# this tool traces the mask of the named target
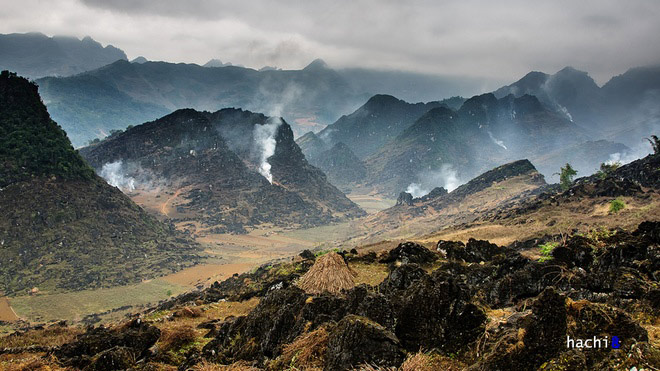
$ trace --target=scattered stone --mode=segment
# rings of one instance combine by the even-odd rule
[[[410,263],[423,264],[429,264],[435,262],[439,257],[434,253],[425,247],[416,243],[410,242],[406,242],[398,245],[395,249],[391,250],[385,258],[381,260],[381,263],[395,263],[406,264]]]
[[[324,370],[329,371],[351,370],[361,365],[366,364],[378,367],[398,367],[404,360],[405,354],[397,337],[382,326],[364,317],[348,315],[338,323],[336,327],[329,335],[327,353],[327,360]]]

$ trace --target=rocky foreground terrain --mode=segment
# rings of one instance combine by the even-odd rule
[[[660,363],[660,286],[660,222],[643,222],[634,231],[611,230],[571,236],[555,241],[550,249],[531,240],[517,248],[472,239],[465,243],[441,240],[429,247],[405,242],[390,250],[340,252],[347,267],[334,266],[336,270],[347,268],[354,272],[354,286],[335,293],[308,294],[296,285],[319,257],[307,252],[292,262],[264,266],[253,272],[235,276],[202,291],[185,294],[115,325],[81,328],[61,324],[25,329],[0,340],[0,363],[6,369],[37,369],[136,370],[177,369],[210,370],[301,369],[346,370],[350,369],[455,370],[463,369],[486,370],[534,369],[551,370],[580,369],[652,369]],[[567,348],[567,339],[613,338],[617,336],[621,346],[613,350],[611,342],[598,349]],[[543,258],[536,260],[526,257],[526,250],[542,248]],[[336,271],[321,271],[317,279]]]

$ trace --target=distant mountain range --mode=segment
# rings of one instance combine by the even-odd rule
[[[186,109],[177,111],[160,119],[137,126],[111,136],[97,144],[81,149],[81,153],[97,171],[110,182],[120,187],[144,207],[162,216],[166,216],[183,226],[195,225],[194,231],[208,233],[243,233],[256,226],[273,225],[281,227],[314,226],[363,215],[363,211],[327,181],[324,173],[308,164],[294,140],[291,128],[285,121],[238,109],[225,109],[212,113]]]
[[[191,265],[199,260],[196,244],[148,214],[121,192],[98,177],[73,148],[64,132],[50,117],[39,97],[37,87],[26,79],[4,71],[0,75],[0,174],[0,207],[3,211],[0,228],[0,290],[9,295],[22,293],[35,287],[44,292],[124,285],[167,274]]]
[[[237,66],[205,67],[196,65],[141,61],[132,63],[122,60],[96,70],[75,76],[63,78],[49,77],[38,80],[45,101],[52,116],[62,125],[76,146],[86,145],[89,140],[107,135],[110,131],[152,120],[181,108],[214,111],[222,108],[233,107],[285,117],[298,137],[309,131],[318,131],[336,120],[344,113],[353,111],[371,96],[377,93],[393,94],[409,100],[430,100],[434,98],[474,92],[485,82],[481,79],[466,79],[399,72],[350,69],[333,70],[320,60],[316,60],[302,70],[251,69]],[[215,62],[208,66],[219,65]]]
[[[24,34],[15,33],[11,34],[0,34],[0,70],[9,70],[23,76],[34,79],[47,76],[68,76],[95,69],[119,60],[127,60],[127,56],[122,50],[110,45],[104,47],[89,36],[85,37],[81,40],[74,37],[57,36],[49,37],[40,33],[28,33]]]
[[[453,98],[450,103],[459,109],[451,109],[446,101],[423,104],[410,104],[389,96],[375,96],[351,115],[344,116],[318,134],[309,133],[299,139],[299,144],[311,162],[329,174],[333,173],[332,180],[344,189],[364,185],[394,196],[410,187],[419,188],[419,193],[425,193],[437,186],[455,187],[463,179],[468,179],[499,164],[526,157],[538,162],[542,173],[550,178],[566,162],[572,163],[581,174],[590,174],[596,170],[600,162],[607,161],[613,153],[624,153],[630,149],[624,145],[605,140],[594,141],[591,133],[574,123],[562,113],[546,107],[535,96],[527,95],[516,97],[511,94],[499,99],[489,93],[466,99]],[[336,161],[330,164],[327,159],[358,157],[349,161],[352,168],[365,166],[367,175],[356,177],[357,172],[352,170],[344,174],[336,170]]]
[[[534,95],[546,106],[564,114],[565,117],[586,129],[595,137],[618,141],[632,147],[639,145],[644,137],[660,129],[660,65],[633,68],[621,75],[614,77],[600,88],[586,72],[567,67],[552,75],[539,72],[531,72],[513,84],[501,88],[493,92],[497,98],[510,94],[520,96],[526,94]]]

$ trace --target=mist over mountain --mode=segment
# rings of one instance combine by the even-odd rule
[[[446,105],[440,102],[435,102],[411,104],[390,95],[375,95],[354,112],[341,118],[318,133],[319,138],[327,142],[330,147],[336,143],[341,142],[348,146],[358,157],[364,158],[373,153],[380,147],[394,138],[411,125],[418,118],[430,109]]]
[[[121,50],[111,45],[103,46],[88,36],[81,40],[74,37],[60,36],[49,37],[40,33],[10,34],[0,34],[0,70],[9,70],[33,79],[48,76],[68,76],[95,69],[119,60],[127,60],[126,54]]]
[[[568,161],[582,174],[590,174],[596,171],[601,162],[615,161],[620,155],[632,151],[623,144],[601,139],[569,119],[563,112],[549,108],[533,95],[515,97],[512,93],[499,99],[489,93],[467,99],[453,98],[453,106],[461,105],[455,110],[448,108],[446,101],[438,102],[410,104],[390,96],[375,96],[355,112],[341,118],[318,134],[308,133],[297,141],[311,161],[328,173],[332,170],[325,164],[335,155],[330,149],[334,143],[341,143],[362,159],[351,161],[352,166],[366,166],[368,176],[331,178],[344,188],[367,185],[391,196],[405,190],[420,196],[440,186],[451,190],[470,178],[499,164],[526,157],[539,164],[540,171],[549,179]]]
[[[173,272],[199,261],[195,244],[177,233],[167,225],[150,216],[116,188],[109,185],[94,172],[73,148],[64,132],[50,117],[39,97],[37,87],[26,79],[4,71],[0,76],[0,201],[4,216],[0,220],[1,247],[0,252],[0,290],[10,294],[21,293],[34,287],[47,291],[72,290],[130,284]]]
[[[329,183],[321,171],[308,164],[299,148],[294,142],[291,128],[285,121],[238,109],[225,109],[212,113],[186,109],[177,111],[160,119],[134,127],[81,150],[82,154],[100,174],[110,180],[117,179],[127,193],[153,213],[171,218],[178,223],[200,223],[197,229],[217,233],[245,233],[247,228],[268,224],[284,227],[319,225],[362,215],[363,211]],[[172,197],[161,198],[163,192]]]
[[[483,83],[476,80],[389,71],[338,69],[329,68],[323,61],[317,60],[301,70],[255,70],[236,66],[206,67],[190,64],[179,64],[160,62],[132,63],[118,61],[102,68],[81,75],[64,78],[47,77],[38,81],[50,113],[59,121],[77,147],[83,145],[91,139],[103,137],[113,130],[155,119],[180,108],[214,111],[226,107],[237,107],[284,117],[298,136],[311,130],[318,131],[339,118],[343,113],[352,112],[371,96],[380,92],[411,97],[411,99],[429,101],[441,97],[478,92]]]
[[[539,72],[531,72],[513,84],[500,88],[493,93],[499,98],[511,93],[517,96],[528,94],[536,96],[548,107],[562,114],[591,133],[594,137],[621,142],[639,152],[643,144],[642,138],[647,137],[660,129],[660,113],[657,106],[660,96],[660,65],[633,68],[622,74],[614,77],[600,88],[588,74],[589,73],[567,67],[552,75]],[[637,157],[647,154],[641,151]]]

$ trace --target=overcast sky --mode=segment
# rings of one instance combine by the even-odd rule
[[[315,58],[322,58],[333,67],[355,66],[406,70],[448,75],[462,75],[484,77],[505,81],[516,79],[532,69],[552,73],[567,65],[589,72],[600,84],[634,66],[660,63],[660,1],[652,0],[531,1],[527,0],[485,1],[411,1],[365,0],[340,1],[284,0],[257,1],[187,0],[0,0],[0,33],[38,31],[50,35],[90,36],[103,44],[112,44],[122,49],[132,58],[142,55],[148,59],[202,64],[212,58],[256,68],[268,65],[289,69],[301,68]]]

